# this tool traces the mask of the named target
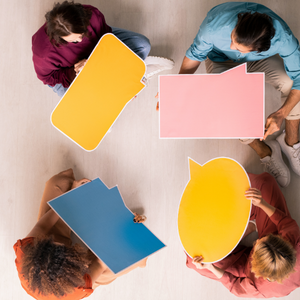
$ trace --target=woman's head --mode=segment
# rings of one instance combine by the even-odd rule
[[[230,48],[234,50],[240,50],[238,48],[247,49],[239,52],[246,53],[253,51],[261,52],[266,51],[270,48],[271,44],[271,40],[275,34],[275,30],[273,26],[273,22],[271,18],[266,14],[262,14],[257,12],[253,13],[248,12],[246,13],[240,13],[238,16],[238,20],[236,25],[231,35],[232,42]]]
[[[24,249],[24,256],[22,262],[22,273],[28,282],[28,288],[35,293],[37,292],[43,295],[54,295],[58,298],[73,292],[75,287],[84,286],[84,274],[88,273],[88,268],[91,261],[87,251],[78,245],[69,247],[62,244],[55,243],[52,237],[48,237],[44,238],[35,238],[34,243],[27,245]]]
[[[50,39],[51,43],[56,44],[65,44],[69,42],[81,42],[83,36],[88,35],[88,28],[89,24],[92,13],[89,9],[84,8],[81,4],[72,2],[65,1],[62,3],[56,3],[51,11],[47,12],[45,16],[47,25],[47,33]]]
[[[271,234],[267,236],[258,240],[255,245],[252,257],[252,267],[251,271],[254,273],[257,278],[262,277],[270,281],[276,281],[280,283],[285,279],[288,278],[291,273],[294,272],[294,268],[296,263],[296,252],[292,245],[281,237],[277,235]]]

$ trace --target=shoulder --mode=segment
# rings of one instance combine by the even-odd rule
[[[98,18],[104,18],[104,16],[96,7],[89,5],[83,5],[84,8],[89,10],[93,13],[92,14],[91,20],[96,18],[100,19]]]
[[[46,22],[32,37],[32,50],[34,55],[41,57],[47,57],[47,55],[54,46],[51,44],[48,36],[46,32]]]
[[[237,21],[237,17],[238,15],[241,11],[245,11],[246,9],[245,3],[241,3],[227,2],[229,3],[224,3],[216,6],[214,7],[208,12],[206,17],[203,23],[208,27],[210,31],[218,33],[220,29],[221,30],[232,30],[235,26]]]
[[[262,188],[263,187],[267,187],[271,189],[273,188],[277,188],[278,185],[274,177],[269,174],[270,173],[265,172],[260,174],[256,174],[248,173],[248,174],[251,184],[251,186],[261,190]]]
[[[13,247],[15,251],[16,255],[19,249],[22,250],[22,248],[28,245],[28,244],[32,244],[34,241],[34,237],[26,237],[28,238],[20,239],[15,243]]]

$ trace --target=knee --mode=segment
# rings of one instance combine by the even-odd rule
[[[151,49],[151,45],[149,39],[147,37],[143,37],[143,39],[142,39],[139,51],[139,56],[144,60],[148,55]]]
[[[282,98],[283,98],[287,97],[290,92],[291,89],[293,84],[293,79],[292,81],[286,73],[285,76],[281,76],[281,78],[279,78],[277,82],[273,85],[277,90],[281,92],[281,94]]]

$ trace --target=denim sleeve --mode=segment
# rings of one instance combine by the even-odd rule
[[[300,90],[300,49],[298,40],[295,37],[290,30],[286,33],[286,37],[283,42],[281,47],[280,48],[279,54],[282,58],[284,62],[285,69],[288,75],[294,82],[292,88],[293,89],[295,89]]]
[[[193,43],[187,51],[185,56],[192,60],[203,61],[207,58],[207,54],[213,49],[213,43],[211,37],[213,33],[211,31],[209,24],[209,17],[207,16],[201,25],[199,30],[195,38]]]

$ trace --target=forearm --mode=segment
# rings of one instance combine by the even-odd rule
[[[276,209],[276,208],[271,205],[268,203],[263,199],[262,198],[261,204],[257,206],[260,208],[270,217],[273,215]]]
[[[212,272],[218,279],[222,278],[223,274],[224,276],[225,271],[213,265],[211,265],[210,268],[207,269]]]
[[[32,229],[27,236],[28,237],[35,237],[39,235],[45,235],[49,232],[59,219],[59,216],[51,209],[43,215]]]
[[[278,113],[280,113],[284,119],[288,116],[290,112],[294,107],[300,100],[300,90],[293,89],[289,94],[285,102],[278,111]]]
[[[198,68],[201,62],[199,61],[192,60],[185,56],[182,63],[179,73],[180,74],[194,74],[195,72]]]

